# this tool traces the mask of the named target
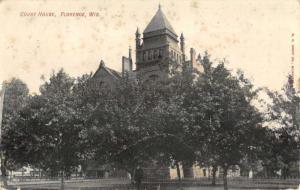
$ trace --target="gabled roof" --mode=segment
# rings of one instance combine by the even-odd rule
[[[93,76],[94,78],[101,69],[105,70],[108,74],[117,79],[120,79],[121,77],[121,73],[118,72],[110,68],[106,67],[103,60],[101,60],[99,67],[95,73],[94,74]]]
[[[173,34],[177,35],[175,31],[169,22],[164,14],[161,9],[161,7],[160,5],[158,10],[150,22],[145,29],[144,32],[145,33],[151,32],[159,30],[166,29],[173,33]]]
[[[121,73],[110,68],[106,67],[104,68],[112,75],[119,79],[120,77],[121,79]]]

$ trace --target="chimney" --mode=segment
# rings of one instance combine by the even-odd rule
[[[129,48],[129,58],[128,56],[129,60],[129,71],[132,71],[132,62],[133,64],[132,57],[132,50],[130,45]]]
[[[131,56],[132,50],[130,46],[129,47],[128,58],[124,56],[122,56],[122,76],[124,77],[126,73],[128,73],[132,71],[132,54]]]

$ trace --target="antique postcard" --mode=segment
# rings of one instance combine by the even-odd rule
[[[300,0],[97,0],[0,0],[0,22],[1,26],[0,49],[0,129],[1,189],[55,189],[78,190],[93,189],[181,190],[196,189],[214,190],[225,189],[298,189],[300,182]]]

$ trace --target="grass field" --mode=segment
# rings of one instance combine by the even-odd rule
[[[300,182],[298,179],[291,179],[287,180],[277,179],[254,179],[250,180],[246,178],[233,178],[228,180],[229,189],[238,190],[246,190],[244,189],[253,190],[274,190],[297,189]],[[131,185],[129,179],[95,179],[91,180],[67,180],[65,183],[65,190],[135,190],[135,186]],[[19,188],[22,190],[52,190],[59,189],[60,185],[59,181],[28,181],[26,182],[19,182],[11,183],[10,186],[13,189]],[[182,186],[184,190],[222,190],[223,188],[221,179],[217,179],[217,186],[210,186],[210,180],[206,179],[195,179],[191,180],[182,180]],[[175,190],[180,188],[178,181],[174,180],[170,180],[166,181],[145,182],[142,186],[143,190]]]

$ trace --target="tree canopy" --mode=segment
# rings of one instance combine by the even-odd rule
[[[109,87],[97,85],[97,80],[89,73],[75,79],[62,70],[52,74],[50,78],[41,85],[39,94],[29,95],[26,85],[18,79],[13,79],[8,85],[4,107],[4,136],[2,144],[6,159],[14,167],[17,163],[21,166],[30,165],[44,170],[50,175],[67,175],[73,172],[79,165],[84,166],[90,161],[94,161],[99,164],[108,164],[114,167],[124,169],[133,174],[137,166],[156,163],[166,166],[176,166],[178,177],[182,176],[179,166],[190,167],[194,164],[204,167],[212,167],[214,175],[218,167],[222,168],[224,179],[224,189],[227,189],[227,173],[230,168],[245,163],[252,165],[258,160],[273,173],[280,168],[286,172],[290,163],[296,161],[296,151],[299,146],[299,124],[296,117],[300,97],[290,88],[284,88],[283,93],[268,91],[273,103],[269,105],[270,121],[277,121],[282,127],[275,130],[263,127],[264,113],[258,110],[255,104],[260,100],[259,93],[261,89],[254,86],[251,81],[247,79],[242,71],[235,73],[228,69],[224,61],[213,63],[206,52],[200,60],[203,72],[183,67],[174,69],[167,79],[143,82],[133,80],[126,75]]]

